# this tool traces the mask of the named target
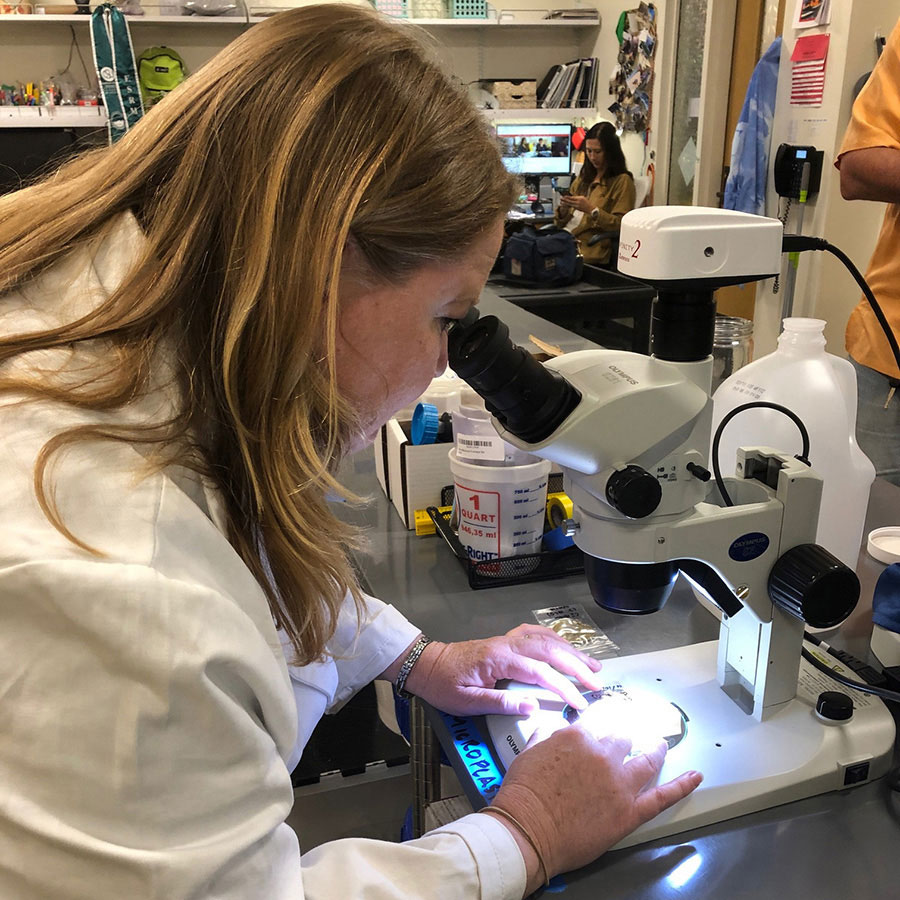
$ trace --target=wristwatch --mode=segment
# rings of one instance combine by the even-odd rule
[[[405,684],[412,670],[422,653],[424,649],[431,641],[431,639],[422,634],[413,645],[400,668],[395,685],[398,695],[405,699],[410,699],[413,695],[409,692],[405,690]]]

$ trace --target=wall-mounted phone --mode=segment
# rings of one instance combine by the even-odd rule
[[[824,152],[811,146],[800,146],[783,143],[776,150],[773,173],[775,191],[779,196],[799,199],[805,202],[810,197],[818,192],[821,180]]]

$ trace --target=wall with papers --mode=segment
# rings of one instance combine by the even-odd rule
[[[853,88],[859,77],[872,69],[877,58],[875,34],[888,35],[900,16],[900,0],[844,0],[829,3],[812,26],[799,12],[813,7],[798,0],[787,0],[775,114],[772,129],[772,147],[784,142],[812,146],[825,152],[820,192],[803,209],[802,233],[823,237],[845,251],[863,272],[873,249],[885,208],[883,204],[842,200],[838,172],[832,165],[840,149],[853,101]],[[844,354],[844,330],[850,313],[861,293],[840,264],[826,254],[805,253],[800,256],[793,299],[793,315],[825,319],[828,352]],[[771,281],[759,283],[756,293],[754,340],[756,356],[774,350],[781,323],[782,294],[773,294]],[[777,215],[780,207],[769,179],[766,214]],[[787,230],[796,230],[799,215],[796,203],[788,213]]]

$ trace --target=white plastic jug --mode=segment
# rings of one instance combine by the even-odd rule
[[[850,361],[825,352],[824,320],[787,317],[776,351],[747,365],[725,380],[713,395],[713,432],[726,414],[741,404],[761,400],[781,404],[796,413],[807,427],[810,439],[809,461],[823,479],[823,493],[816,541],[855,571],[857,564],[870,488],[875,476],[874,466],[855,442],[857,406],[856,374]],[[733,475],[738,446],[766,445],[792,454],[801,452],[801,439],[796,424],[776,410],[752,409],[740,413],[726,425],[721,439],[719,457],[723,475]]]

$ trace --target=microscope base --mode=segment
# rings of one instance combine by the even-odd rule
[[[663,782],[691,768],[703,772],[704,781],[691,796],[640,828],[616,846],[627,847],[818,794],[872,781],[886,774],[891,764],[896,724],[880,699],[844,688],[802,660],[797,696],[761,723],[743,712],[716,683],[717,641],[711,642],[602,661],[610,689],[619,686],[627,692],[652,693],[675,705],[687,717],[686,736],[668,752],[659,780]],[[486,722],[492,745],[504,771],[539,725],[558,723],[562,713],[548,691],[512,682],[508,689],[523,690],[545,699],[547,707],[528,717],[488,716]],[[841,691],[852,696],[855,711],[850,721],[826,724],[815,712],[815,701],[821,691]],[[572,776],[590,778],[586,772]]]

